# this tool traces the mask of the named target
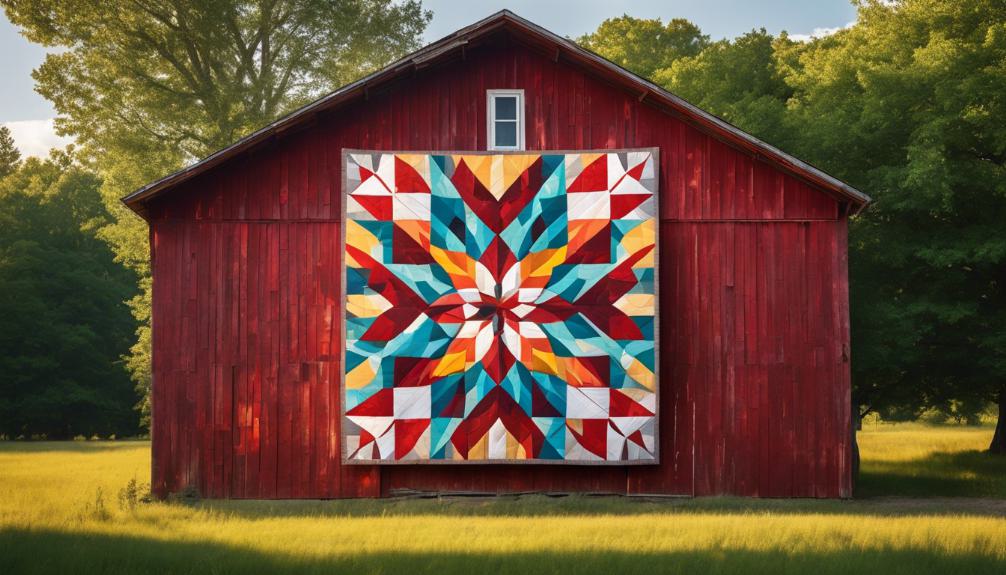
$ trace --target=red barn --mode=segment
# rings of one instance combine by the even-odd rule
[[[153,491],[160,496],[192,487],[208,498],[325,498],[385,496],[406,490],[492,493],[543,492],[794,497],[850,497],[852,488],[847,247],[847,221],[870,201],[866,195],[568,41],[505,10],[449,36],[307,106],[199,162],[131,194],[123,201],[150,223],[153,283]],[[659,317],[657,452],[651,465],[388,465],[349,463],[344,452],[344,248],[344,150],[444,150],[619,150],[652,148],[656,163]]]

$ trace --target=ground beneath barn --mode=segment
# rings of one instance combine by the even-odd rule
[[[980,453],[991,437],[991,428],[871,426],[860,437],[863,461],[857,499],[847,501],[591,497],[580,496],[430,497],[344,501],[202,501],[148,502],[143,499],[149,472],[148,442],[0,442],[0,573],[274,573],[278,572],[447,573],[493,572],[510,573],[844,573],[1006,573],[1006,462]]]

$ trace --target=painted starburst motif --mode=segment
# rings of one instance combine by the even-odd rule
[[[344,451],[350,461],[386,463],[408,461],[656,462],[655,290],[655,156],[650,150],[615,153],[551,154],[422,154],[346,153],[346,306]]]

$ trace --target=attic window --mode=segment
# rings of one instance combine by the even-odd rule
[[[487,90],[488,127],[488,150],[524,150],[524,90]]]

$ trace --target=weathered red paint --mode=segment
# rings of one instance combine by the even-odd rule
[[[191,486],[205,496],[243,498],[318,498],[386,495],[400,489],[491,492],[570,491],[654,494],[846,497],[851,493],[849,339],[846,232],[848,207],[843,201],[615,85],[591,71],[499,32],[493,40],[466,49],[463,56],[395,83],[231,159],[147,203],[153,255],[153,489],[159,496]],[[340,239],[341,149],[350,148],[385,150],[482,150],[486,147],[485,90],[523,87],[526,98],[526,138],[528,150],[660,147],[660,374],[660,466],[624,467],[522,466],[345,466],[340,464]]]

